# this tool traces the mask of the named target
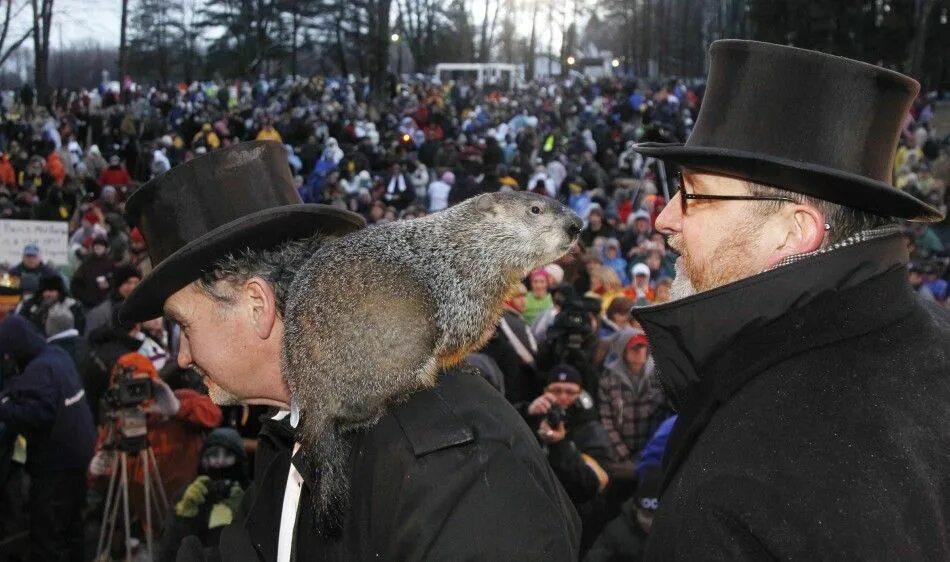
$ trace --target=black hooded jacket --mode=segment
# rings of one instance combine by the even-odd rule
[[[32,472],[72,469],[85,470],[93,455],[96,437],[90,409],[72,358],[59,347],[48,345],[32,324],[21,316],[12,315],[0,322],[0,355],[6,354],[13,358],[21,372],[7,383],[0,397],[0,421],[27,438],[27,467]]]

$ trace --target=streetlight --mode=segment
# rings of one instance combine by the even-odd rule
[[[618,59],[614,58],[611,62],[611,66],[614,68],[618,68],[620,66],[620,62]]]
[[[402,68],[402,46],[399,42],[401,36],[397,33],[391,33],[391,40],[395,45],[397,52],[397,71],[396,75],[397,77],[401,76]]]
[[[574,65],[576,60],[574,56],[568,56],[566,60],[567,64],[570,65]]]

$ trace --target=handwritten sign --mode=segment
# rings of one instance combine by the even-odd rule
[[[41,256],[46,263],[59,266],[68,265],[68,223],[55,221],[10,220],[0,220],[0,264],[15,265],[21,261],[24,247],[28,244],[36,244],[40,249]]]

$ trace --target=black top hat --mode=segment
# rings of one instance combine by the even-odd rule
[[[919,90],[919,83],[901,74],[872,65],[827,54],[790,47],[743,40],[722,40],[712,43],[706,94],[693,132],[686,143],[641,143],[635,147],[639,152],[700,170],[732,176],[793,191],[879,215],[924,222],[939,221],[943,216],[934,208],[891,186],[893,163],[902,122]]]
[[[124,322],[140,321],[161,316],[165,299],[199,277],[203,270],[216,260],[236,250],[269,248],[288,240],[304,238],[318,233],[343,234],[365,227],[365,220],[357,214],[325,205],[302,204],[293,183],[284,146],[274,141],[253,141],[211,152],[175,168],[143,185],[127,202],[126,215],[130,224],[139,228],[146,242],[154,268],[131,293],[122,306],[120,316]]]

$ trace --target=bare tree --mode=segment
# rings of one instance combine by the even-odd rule
[[[8,44],[9,35],[11,23],[22,11],[26,7],[25,3],[20,5],[14,13],[14,4],[13,0],[7,0],[2,23],[0,26],[0,65],[3,65],[10,57],[32,34],[33,28],[31,27],[21,34],[14,40]]]
[[[930,18],[931,14],[936,3],[936,0],[922,0],[917,2],[914,17],[914,32],[909,51],[909,56],[907,64],[907,70],[910,75],[914,77],[921,77],[925,52],[925,48],[928,35]]]
[[[32,25],[32,34],[34,49],[34,77],[37,94],[37,99],[40,104],[48,104],[50,100],[50,91],[48,71],[50,36],[54,0],[30,0],[33,18]]]
[[[124,78],[128,71],[127,66],[128,62],[127,43],[128,6],[129,0],[122,0],[121,10],[120,31],[119,57],[118,68],[120,81]]]

